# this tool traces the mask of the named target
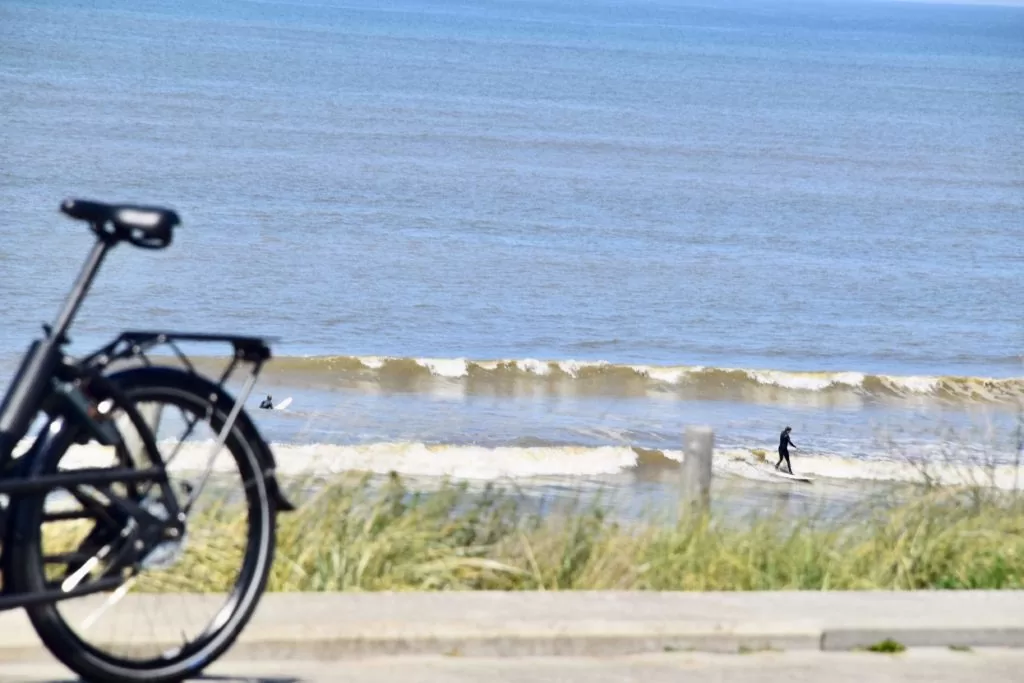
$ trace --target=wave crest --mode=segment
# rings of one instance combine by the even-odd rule
[[[472,360],[462,358],[409,358],[378,356],[316,356],[312,357],[278,357],[268,368],[269,373],[295,380],[339,386],[371,380],[398,389],[422,390],[432,382],[464,382],[477,393],[497,392],[525,387],[552,393],[566,392],[613,396],[633,396],[649,392],[676,393],[682,398],[754,400],[787,394],[851,394],[867,397],[928,397],[949,401],[1018,402],[1024,399],[1024,377],[1002,378],[954,376],[904,376],[871,374],[853,371],[821,372],[687,366],[619,365],[604,361],[570,360],[553,361],[533,359]]]

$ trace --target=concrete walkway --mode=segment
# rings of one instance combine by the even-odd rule
[[[619,657],[473,658],[433,656],[377,657],[326,662],[294,660],[280,661],[243,661],[229,658],[210,667],[199,681],[235,683],[541,683],[824,683],[1020,683],[1024,664],[1024,650],[991,650],[951,651],[947,649],[917,649],[898,655],[866,653],[770,652],[745,655],[720,655],[701,653],[650,654]],[[76,680],[67,670],[54,663],[8,663],[0,668],[0,683],[63,683]]]
[[[618,592],[265,594],[257,613],[229,655],[250,660],[333,659],[356,656],[419,655],[453,655],[470,657],[603,656],[695,651],[729,653],[760,651],[854,650],[890,638],[908,647],[1024,647],[1024,591],[914,592],[789,592],[689,593]],[[203,606],[202,596],[166,595],[129,595],[107,617],[132,626],[108,631],[123,634],[129,644],[160,643],[169,646],[181,641],[174,616],[198,612]],[[22,610],[0,613],[0,662],[48,659]],[[73,617],[83,617],[89,611],[88,598],[67,602],[63,609]]]

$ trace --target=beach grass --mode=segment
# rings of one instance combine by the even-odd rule
[[[411,492],[399,477],[393,475],[384,486],[370,486],[370,478],[342,477],[323,486],[298,512],[280,517],[278,556],[268,589],[276,591],[411,590],[732,590],[1000,589],[1024,587],[1024,500],[1018,494],[977,489],[924,488],[907,500],[871,500],[855,505],[842,517],[808,515],[791,518],[779,513],[761,513],[740,518],[683,513],[675,524],[613,521],[599,500],[564,502],[540,513],[509,489],[490,486],[478,491],[454,482],[428,493]]]
[[[349,474],[318,483],[297,511],[279,516],[276,556],[268,591],[557,590],[818,590],[1011,589],[1024,587],[1024,498],[1017,493],[980,489],[924,487],[911,496],[873,498],[850,506],[845,514],[788,516],[780,512],[761,512],[743,517],[684,513],[672,521],[615,521],[599,498],[558,500],[541,505],[510,487],[446,482],[427,491],[415,491],[397,474],[383,479]],[[173,572],[145,574],[133,591],[226,590],[241,565],[245,534],[244,515],[227,504],[207,508],[190,526],[205,530],[191,536],[186,554]],[[75,546],[52,537],[49,546]]]

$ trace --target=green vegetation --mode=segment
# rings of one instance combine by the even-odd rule
[[[903,652],[906,650],[906,646],[898,642],[891,639],[886,639],[865,648],[867,651],[881,653],[894,654]]]
[[[769,514],[739,519],[689,517],[676,524],[622,524],[611,521],[601,503],[573,503],[539,514],[515,494],[492,487],[476,492],[450,483],[431,493],[411,493],[397,476],[383,486],[371,486],[368,478],[342,477],[321,488],[297,513],[280,517],[279,552],[269,590],[288,591],[497,589],[502,590],[636,589],[641,590],[917,589],[1024,588],[1024,498],[991,492],[927,489],[908,502],[869,501],[841,519],[808,517],[795,520]]]
[[[278,552],[268,589],[272,591],[538,590],[609,589],[660,590],[718,590],[1007,589],[1024,587],[1024,497],[988,490],[923,489],[908,500],[870,500],[840,517],[811,516],[794,519],[770,512],[747,517],[689,516],[676,523],[622,523],[611,520],[600,501],[543,502],[493,486],[475,490],[463,485],[445,484],[429,492],[413,492],[397,475],[381,481],[345,474],[309,489],[300,511],[279,517]],[[209,509],[191,524],[188,552],[167,578],[151,573],[134,590],[216,590],[227,586],[239,566],[245,533],[241,516],[227,504]],[[78,544],[57,534],[57,545],[70,550]],[[84,528],[73,535],[81,540]]]

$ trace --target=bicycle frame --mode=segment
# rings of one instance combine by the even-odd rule
[[[0,407],[0,468],[5,469],[18,443],[26,434],[46,398],[54,389],[53,383],[63,359],[62,349],[67,340],[66,334],[108,251],[113,245],[112,240],[100,238],[94,245],[85,264],[52,327],[44,326],[47,335],[33,342],[29,347]],[[74,398],[83,399],[81,392],[68,394]]]
[[[230,365],[221,375],[219,385],[223,386],[241,361],[253,366],[215,444],[218,451],[235,423],[263,366],[272,354],[264,340],[256,337],[165,332],[124,332],[113,341],[77,362],[64,355],[64,347],[68,342],[67,333],[109,250],[120,241],[117,236],[92,226],[98,238],[52,326],[44,326],[45,337],[32,341],[0,405],[0,496],[7,496],[6,506],[0,500],[0,572],[4,571],[14,543],[7,514],[19,496],[39,494],[58,489],[81,493],[81,487],[93,487],[101,491],[112,505],[144,524],[166,524],[129,499],[111,494],[110,484],[149,482],[165,488],[169,483],[163,465],[140,468],[126,467],[89,468],[28,478],[24,472],[44,448],[52,430],[42,433],[22,456],[13,456],[19,442],[26,437],[40,411],[48,414],[51,426],[63,419],[75,419],[90,432],[90,436],[104,446],[123,446],[119,432],[106,418],[103,402],[91,398],[83,388],[96,387],[122,409],[137,426],[146,424],[132,405],[119,398],[118,388],[104,378],[103,372],[115,361],[138,359],[151,364],[146,352],[157,345],[169,343],[191,372],[196,372],[175,341],[226,342],[235,349]],[[6,584],[0,595],[0,611],[70,598],[113,589],[123,582],[119,577],[101,578],[68,591],[54,590],[33,594],[9,594]],[[259,453],[270,493],[277,499],[280,511],[294,510],[276,485],[274,456],[266,449]],[[139,430],[146,451],[159,454],[150,429]],[[182,523],[186,510],[170,509],[170,518]],[[63,518],[60,512],[47,519]],[[168,503],[177,508],[173,495]]]

